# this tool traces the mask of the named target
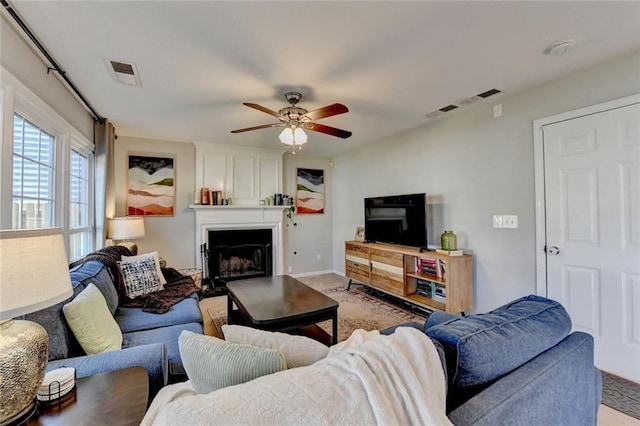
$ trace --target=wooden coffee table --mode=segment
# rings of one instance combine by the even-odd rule
[[[240,324],[264,330],[286,332],[292,334],[304,334],[328,345],[337,343],[337,318],[338,302],[311,288],[288,275],[264,277],[233,281],[227,283],[228,295],[227,324]],[[332,334],[331,336],[315,324],[327,320],[332,320]],[[233,309],[234,303],[237,309]]]

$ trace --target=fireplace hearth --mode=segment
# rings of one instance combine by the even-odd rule
[[[237,230],[208,230],[208,238],[207,263],[210,281],[216,286],[224,286],[225,282],[241,279],[269,276],[273,275],[273,246],[271,229],[239,229]]]

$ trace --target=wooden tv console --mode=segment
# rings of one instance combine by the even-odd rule
[[[438,310],[454,313],[460,313],[471,310],[473,305],[473,256],[467,254],[460,256],[451,256],[433,251],[421,251],[415,248],[375,243],[367,243],[356,241],[346,241],[345,246],[345,273],[346,277],[370,287],[429,310]],[[437,272],[432,274],[423,272],[420,266],[421,262],[437,264]],[[429,288],[434,291],[424,291]]]

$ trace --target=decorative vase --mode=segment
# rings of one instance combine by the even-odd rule
[[[441,236],[441,246],[443,250],[449,250],[447,251],[457,250],[457,238],[453,231],[449,230],[445,230],[443,234]]]

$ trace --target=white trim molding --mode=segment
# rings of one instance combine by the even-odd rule
[[[288,206],[251,207],[233,206],[191,206],[195,213],[195,248],[194,257],[196,268],[202,268],[200,248],[203,243],[208,243],[208,231],[251,229],[268,229],[272,230],[273,258],[273,267],[274,275],[282,275],[284,271],[284,254],[283,231],[284,211]]]

